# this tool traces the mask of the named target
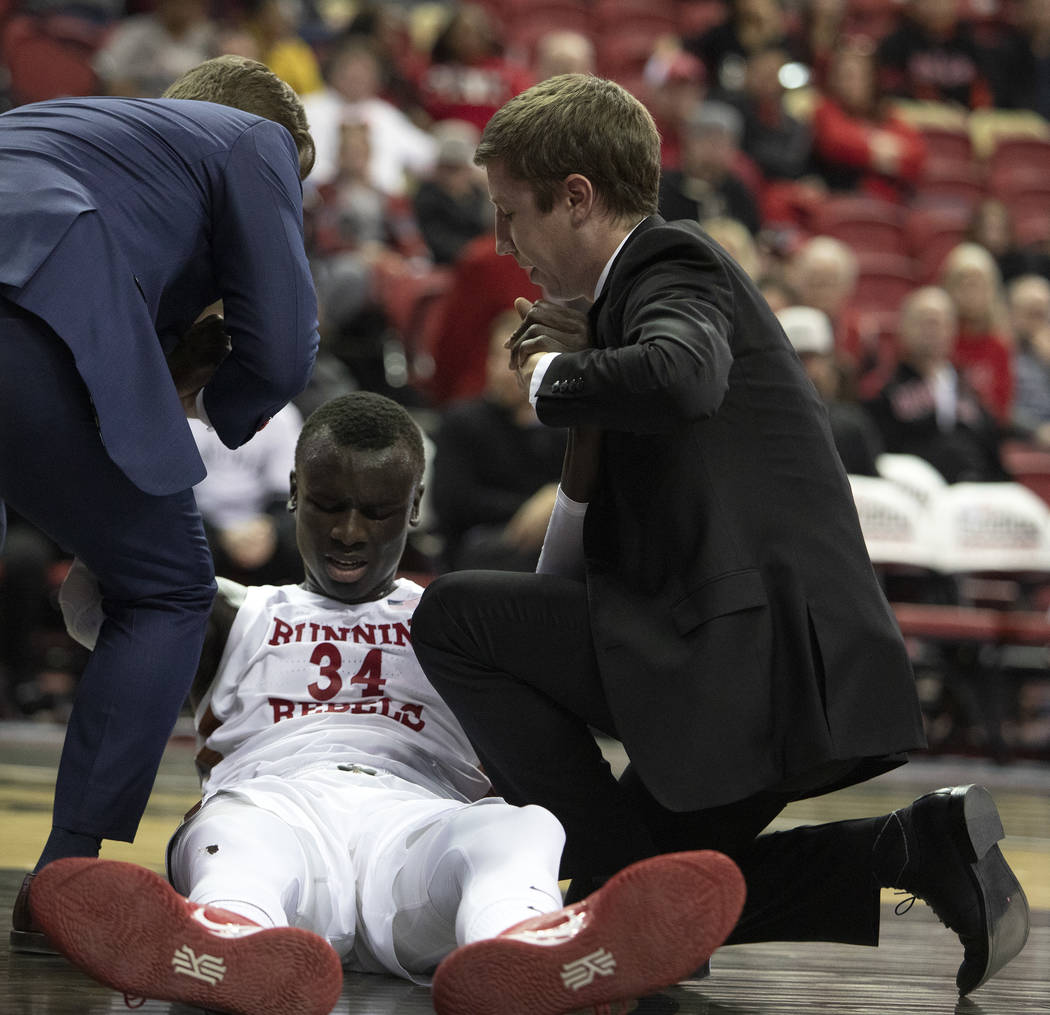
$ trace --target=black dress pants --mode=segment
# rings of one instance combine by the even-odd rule
[[[592,728],[616,737],[618,732],[603,691],[591,635],[586,585],[550,575],[458,571],[438,578],[427,589],[412,619],[413,645],[425,673],[462,723],[497,792],[514,804],[540,804],[555,814],[567,830],[561,875],[594,887],[626,865],[663,852],[715,848],[734,858],[745,876],[749,898],[730,943],[778,940],[822,940],[861,944],[877,944],[879,891],[871,870],[871,851],[881,820],[873,818],[760,834],[797,793],[763,792],[725,806],[687,813],[673,813],[656,802],[630,767],[617,781],[595,741]]]

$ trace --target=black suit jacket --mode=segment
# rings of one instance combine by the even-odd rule
[[[584,536],[593,635],[606,694],[627,752],[650,793],[673,811],[715,806],[794,781],[837,761],[884,756],[925,745],[920,714],[906,649],[867,556],[846,475],[836,455],[824,408],[773,314],[743,271],[698,226],[651,217],[639,225],[615,260],[602,296],[591,311],[596,347],[555,358],[538,388],[537,414],[548,425],[594,424],[606,430],[599,488],[587,512]]]

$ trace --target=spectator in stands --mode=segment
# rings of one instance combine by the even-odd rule
[[[402,354],[389,340],[389,322],[380,293],[387,279],[398,279],[430,265],[429,253],[407,195],[391,196],[374,185],[370,174],[372,143],[369,125],[347,121],[340,127],[341,143],[336,177],[306,195],[304,222],[326,345],[364,388],[386,393],[394,358]]]
[[[652,115],[661,137],[661,164],[663,168],[675,170],[681,168],[682,125],[687,122],[689,114],[706,98],[706,76],[704,67],[699,58],[676,45],[666,41],[656,47],[646,63],[643,74],[645,94],[644,100]]]
[[[555,30],[542,35],[536,42],[534,61],[534,79],[540,81],[565,73],[596,73],[596,56],[593,42],[588,36],[578,32],[566,30]]]
[[[760,276],[757,283],[760,292],[773,312],[778,313],[787,307],[794,305],[798,302],[797,295],[792,287],[776,272],[772,271]]]
[[[355,13],[336,41],[336,48],[351,40],[364,44],[375,54],[379,67],[379,95],[405,113],[413,123],[425,128],[430,125],[421,107],[418,90],[418,81],[427,63],[427,57],[419,49],[411,35],[409,13],[404,6],[382,0],[366,0],[355,6]]]
[[[962,0],[909,0],[904,18],[899,26],[880,41],[877,54],[880,90],[888,95],[906,99],[947,103],[969,110],[990,107],[993,103],[992,80],[996,75],[992,53],[976,41],[971,24],[961,17]]]
[[[832,191],[863,192],[882,199],[903,203],[908,199],[925,163],[925,146],[920,132],[895,113],[892,106],[884,101],[876,86],[876,67],[873,47],[867,39],[844,41],[829,60],[826,84],[814,110],[812,123],[814,156],[814,167]]]
[[[269,423],[251,442],[235,450],[228,449],[212,430],[198,420],[190,420],[190,425],[208,475],[194,489],[218,575],[248,584],[285,584],[302,578],[302,563],[296,546],[294,517],[287,510],[288,475],[293,467],[295,446],[303,420],[297,408],[291,403],[272,417]]]
[[[1008,287],[1008,301],[1015,343],[1013,363],[1015,382],[1012,422],[1017,433],[1041,447],[1050,448],[1050,281],[1040,275],[1027,275],[1017,279]]]
[[[474,4],[462,4],[452,8],[447,22],[432,46],[429,65],[424,71],[418,87],[423,107],[432,120],[456,119],[470,122],[481,130],[495,111],[509,98],[528,87],[532,82],[530,71],[505,59],[491,19],[485,8]]]
[[[856,255],[848,245],[833,237],[817,236],[807,240],[790,259],[786,268],[786,280],[795,292],[798,303],[823,311],[831,321],[834,338],[835,360],[845,376],[848,389],[852,390],[861,376],[877,367],[877,350],[870,346],[862,317],[851,304],[856,287],[859,267]]]
[[[785,48],[775,44],[752,53],[747,57],[744,87],[734,103],[743,115],[742,150],[756,165],[765,181],[798,181],[809,172],[811,165],[812,135],[810,126],[789,113],[784,104],[785,89],[779,72],[792,59]]]
[[[1016,240],[1012,215],[1004,202],[1000,198],[988,197],[978,203],[974,210],[968,231],[968,239],[986,248],[995,259],[1004,284],[1023,274],[1034,273],[1050,278],[1050,257],[1045,252],[1029,247],[1021,247]]]
[[[366,122],[344,122],[340,128],[340,143],[336,174],[329,182],[317,187],[305,213],[311,255],[326,257],[351,252],[366,265],[373,266],[382,261],[398,261],[405,258],[427,257],[428,253],[408,198],[391,196],[374,184],[371,172],[374,143],[371,136],[371,128]]]
[[[364,123],[368,125],[371,139],[370,178],[372,183],[387,194],[398,195],[406,193],[408,179],[421,177],[433,168],[438,143],[429,132],[418,127],[399,109],[380,95],[380,66],[378,58],[366,41],[352,37],[339,45],[331,57],[327,69],[327,88],[304,97],[304,104],[317,150],[317,159],[309,181],[314,187],[331,182],[337,173],[342,125],[346,123]]]
[[[254,38],[259,51],[257,57],[301,96],[321,90],[323,83],[319,64],[313,49],[298,33],[302,15],[302,0],[246,0],[246,29]]]
[[[493,323],[500,314],[512,309],[517,296],[533,300],[540,297],[541,291],[514,259],[497,254],[491,235],[481,235],[467,244],[453,266],[453,277],[449,291],[443,299],[440,320],[435,332],[433,348],[434,371],[426,386],[428,395],[437,406],[453,400],[480,395],[485,386],[488,342]]]
[[[1050,5],[1044,0],[1019,0],[1012,23],[1007,29],[1007,36],[1002,46],[1001,63],[1006,72],[997,75],[995,101],[996,105],[1003,108],[1033,110],[1045,119],[1050,119]]]
[[[435,437],[435,453],[431,486],[438,533],[444,540],[444,561],[450,569],[534,570],[554,502],[565,449],[565,431],[540,425],[527,395],[508,366],[506,342],[522,321],[515,310],[499,315],[493,325],[486,363],[486,383],[482,395],[447,406]]]
[[[740,112],[724,102],[705,101],[692,109],[682,127],[682,147],[681,170],[665,170],[660,181],[659,212],[666,220],[687,219],[703,223],[710,219],[729,217],[742,222],[753,235],[761,224],[755,195],[733,168],[739,148],[743,124]]]
[[[118,21],[94,57],[93,66],[105,92],[111,95],[138,97],[158,97],[176,78],[206,60],[218,55],[218,27],[210,18],[205,0],[158,0],[152,10]]]
[[[714,218],[704,222],[704,229],[712,239],[725,249],[753,280],[757,280],[763,273],[763,263],[759,248],[753,236],[744,224],[733,218]]]
[[[699,58],[705,67],[708,91],[712,98],[729,99],[739,94],[745,87],[747,58],[752,54],[773,46],[791,48],[787,20],[781,0],[731,0],[728,18],[697,36],[683,40],[684,48]]]
[[[859,405],[841,398],[842,378],[834,358],[834,338],[830,320],[824,312],[812,307],[791,306],[778,311],[777,316],[810,379],[825,403],[836,449],[848,474],[877,476],[876,457],[881,451],[881,438],[870,417]]]
[[[847,0],[810,0],[798,10],[798,18],[788,32],[794,41],[793,48],[797,57],[810,71],[810,84],[821,89],[826,83],[829,64],[841,45],[844,37],[850,5]]]
[[[1009,420],[1013,394],[1012,341],[999,272],[992,255],[984,248],[974,243],[961,243],[950,251],[941,267],[941,284],[953,300],[957,317],[958,331],[952,360],[989,410],[1004,424]]]
[[[956,307],[948,293],[939,287],[929,286],[917,290],[906,299],[901,309],[899,333],[900,361],[894,374],[875,398],[864,403],[878,429],[886,452],[917,455],[932,464],[951,483],[963,481],[1006,481],[1008,477],[999,456],[999,424],[951,361],[957,332]]]
[[[469,241],[492,228],[491,206],[483,176],[471,161],[480,135],[473,125],[462,121],[448,120],[434,125],[433,132],[438,142],[436,163],[432,172],[422,180],[412,199],[415,217],[434,263],[442,265],[452,264]]]

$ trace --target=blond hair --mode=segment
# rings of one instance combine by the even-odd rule
[[[297,148],[301,179],[305,179],[314,165],[315,149],[303,105],[294,90],[262,63],[244,57],[228,54],[201,63],[179,77],[162,95],[167,98],[207,101],[236,108],[278,123],[289,131]]]
[[[498,160],[511,176],[530,184],[540,213],[552,210],[557,186],[569,175],[577,172],[591,181],[604,212],[616,219],[633,220],[656,212],[660,177],[660,137],[651,115],[639,101],[617,83],[587,74],[563,74],[547,79],[509,100],[496,112],[485,127],[473,161],[480,167]]]

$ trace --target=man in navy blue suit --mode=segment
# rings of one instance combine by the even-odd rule
[[[101,582],[105,620],[94,652],[80,680],[56,782],[53,827],[36,869],[60,857],[98,855],[101,839],[133,841],[164,748],[195,672],[215,587],[212,561],[191,489],[205,473],[185,416],[202,417],[230,448],[244,444],[307,383],[317,348],[316,301],[302,238],[302,181],[312,166],[314,150],[303,108],[292,89],[261,64],[238,57],[219,57],[188,72],[161,99],[73,98],[20,106],[0,118],[0,497],[86,564]],[[230,351],[209,361],[215,322],[193,331],[189,344],[178,345],[207,306],[222,300]],[[16,904],[12,943],[43,948],[29,910],[30,874]]]

